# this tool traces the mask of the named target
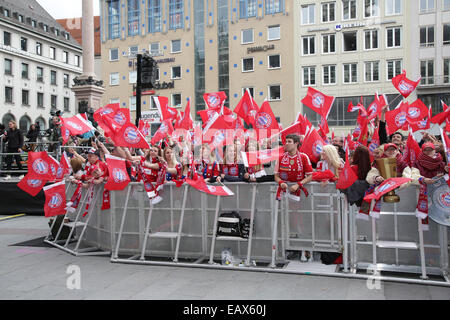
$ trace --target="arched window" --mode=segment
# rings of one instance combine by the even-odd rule
[[[30,127],[31,125],[31,119],[27,116],[25,115],[21,117],[19,123],[19,128],[22,132],[26,133]]]
[[[45,130],[46,128],[46,122],[44,118],[40,117],[36,119],[35,123],[39,124],[39,129],[41,130]]]
[[[7,130],[8,128],[8,123],[12,120],[16,121],[15,120],[15,119],[14,115],[13,115],[9,113],[8,113],[4,115],[2,120],[2,124],[4,125]]]

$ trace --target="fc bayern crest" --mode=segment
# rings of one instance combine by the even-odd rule
[[[48,204],[49,207],[55,209],[53,208],[57,208],[61,206],[63,200],[62,199],[61,195],[59,193],[55,193],[51,198]]]
[[[317,108],[321,108],[324,103],[325,100],[323,95],[319,93],[317,93],[313,95],[312,100],[313,105]]]
[[[441,178],[433,184],[428,185],[428,189],[429,199],[431,202],[429,210],[429,217],[436,222],[442,225],[450,226],[450,189],[446,182],[444,178]]]
[[[272,122],[272,118],[267,113],[263,112],[262,112],[260,113],[259,113],[256,119],[256,127],[259,129],[265,129],[269,128]]]
[[[399,91],[404,94],[407,94],[413,91],[414,89],[414,87],[410,84],[403,80],[399,83],[398,87]]]
[[[63,176],[63,169],[62,167],[58,167],[58,168],[56,172],[56,177],[58,178],[62,178]]]
[[[391,182],[389,183],[388,183],[377,188],[377,193],[382,193],[395,184]]]
[[[121,183],[125,181],[126,180],[126,176],[124,171],[118,168],[114,168],[112,173],[114,181],[114,182],[119,183]]]
[[[130,127],[126,129],[124,133],[124,137],[125,141],[131,144],[137,144],[141,139],[138,133],[133,127]]]
[[[377,104],[375,103],[371,105],[368,110],[368,114],[371,115],[375,114],[377,110]]]
[[[409,117],[415,119],[419,118],[420,114],[420,110],[416,107],[410,107],[408,111],[408,113]]]
[[[373,152],[377,147],[378,149],[379,145],[380,144],[374,142],[370,143],[369,147],[368,147],[371,152]]]
[[[167,124],[163,122],[163,124],[162,122],[159,129],[161,133],[165,133],[168,132],[168,128]]]
[[[209,191],[211,192],[215,192],[216,191],[216,187],[214,186],[208,186]]]
[[[400,112],[400,114],[399,112],[395,118],[395,122],[398,127],[400,127],[404,125],[407,119],[406,117],[406,113],[404,112]]]
[[[220,97],[216,94],[210,94],[208,97],[208,103],[211,108],[217,108],[220,104]]]
[[[419,209],[424,211],[425,210],[428,208],[428,202],[424,200],[421,200],[419,203]]]
[[[67,121],[67,124],[73,128],[77,130],[82,130],[82,127],[76,123],[71,121]]]
[[[114,117],[114,121],[118,124],[122,126],[123,125],[126,123],[126,116],[122,113],[124,112],[119,111]]]
[[[48,173],[48,169],[49,171],[48,165],[44,160],[40,159],[36,159],[33,163],[32,166],[33,170],[38,174],[39,174],[43,175]]]
[[[323,151],[323,146],[322,142],[318,141],[316,141],[313,145],[312,149],[314,154],[316,157],[320,156]]]
[[[100,113],[102,116],[105,115],[110,114],[114,112],[114,110],[110,108],[108,108],[104,110]]]
[[[28,185],[33,188],[36,188],[42,185],[42,180],[38,179],[28,179],[27,182]]]

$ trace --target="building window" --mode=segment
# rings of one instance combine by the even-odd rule
[[[302,53],[304,55],[311,55],[315,54],[315,36],[307,36],[302,38],[302,44],[303,48]]]
[[[434,60],[426,60],[424,61],[420,61],[421,82],[422,85],[430,85],[434,84]]]
[[[251,17],[255,17],[256,15],[256,0],[240,0],[239,3],[239,15],[240,19],[245,19]]]
[[[112,0],[107,2],[108,8],[108,31],[109,39],[115,39],[120,37],[120,1],[118,0]]]
[[[269,93],[269,101],[277,101],[281,100],[281,85],[271,85],[268,87]]]
[[[70,112],[70,99],[68,97],[64,97],[64,102],[63,100],[64,106],[64,111],[69,112]]]
[[[41,67],[37,67],[36,72],[37,78],[36,76],[36,81],[39,82],[43,82],[43,68]]]
[[[379,81],[379,61],[373,61],[371,62],[365,62],[365,81],[368,82],[372,82]]]
[[[22,78],[24,79],[28,79],[29,74],[28,70],[29,72],[29,65],[24,63],[22,63]]]
[[[281,38],[280,27],[281,26],[277,25],[275,26],[269,26],[268,29],[268,34],[267,32],[268,37],[267,40],[269,41],[274,40],[278,40]]]
[[[336,65],[325,65],[327,66],[323,66],[323,84],[325,85],[329,85],[336,84]]]
[[[434,26],[425,26],[420,28],[420,46],[423,47],[433,47],[434,45]]]
[[[69,53],[67,51],[63,51],[63,62],[68,63],[69,63]]]
[[[343,51],[346,52],[356,51],[357,49],[357,31],[352,31],[354,32],[344,32],[343,35]]]
[[[39,92],[37,94],[37,107],[40,108],[44,108],[44,94]]]
[[[76,55],[75,58],[75,65],[78,67],[80,67],[80,62],[81,60],[79,55]]]
[[[181,40],[172,40],[171,43],[171,53],[178,53],[182,51],[181,46]]]
[[[302,19],[301,24],[302,22],[302,25],[314,24],[315,22],[314,14],[315,10],[315,5],[313,4],[308,4],[310,5],[305,5],[301,7],[302,13],[301,12]]]
[[[19,15],[18,18],[19,22],[23,23],[24,21],[24,16],[23,15]]]
[[[51,106],[52,108],[56,108],[57,106],[57,96],[55,95],[51,95]]]
[[[148,0],[148,29],[149,33],[160,32],[161,30],[161,0]]]
[[[330,2],[328,3],[323,3],[322,6],[322,22],[331,22],[335,21],[335,2]]]
[[[375,17],[379,16],[379,0],[364,0],[364,7],[365,5],[364,16],[366,18],[371,17]]]
[[[387,63],[387,80],[390,80],[396,76],[401,74],[402,70],[402,60],[388,60]]]
[[[155,42],[150,44],[150,53],[152,56],[156,56],[160,54],[160,46],[159,42]]]
[[[268,56],[268,69],[277,69],[281,68],[281,59],[279,54],[275,55],[272,55]]]
[[[45,32],[48,32],[48,25],[45,25],[44,23],[43,28]]]
[[[139,25],[140,27],[140,8],[139,6],[140,0],[128,0],[127,6],[128,20],[128,35],[131,36],[138,35],[140,34],[139,29],[140,31]]]
[[[283,8],[284,0],[266,0],[265,3],[266,4],[265,9],[265,14],[267,15],[279,13],[283,11]]]
[[[3,12],[4,16],[6,17],[10,17],[10,10],[8,9],[4,9]]]
[[[450,83],[450,59],[446,58],[448,59],[444,59],[444,83]]]
[[[36,42],[36,54],[41,56],[42,54],[42,43]]]
[[[183,27],[183,0],[169,0],[169,29],[178,29]]]
[[[54,47],[50,47],[50,58],[54,60],[56,59],[56,49]]]
[[[10,33],[6,31],[4,31],[3,34],[3,42],[5,46],[10,46],[11,44],[11,33]]]
[[[57,85],[57,72],[52,70],[51,71],[51,85]]]
[[[303,67],[303,85],[306,86],[312,86],[316,84],[316,76],[315,78],[316,67],[314,66],[306,66],[308,67]]]
[[[357,63],[352,63],[348,64],[343,64],[343,70],[344,76],[343,81],[345,84],[356,83],[358,82],[357,75]]]
[[[21,37],[21,50],[23,51],[27,51],[27,38]]]
[[[37,25],[37,24],[36,20],[32,20],[31,23],[32,27],[34,27],[34,29]]]
[[[446,10],[450,10],[450,0],[443,0],[444,4],[443,2],[443,9]]]
[[[253,29],[243,29],[245,30],[241,30],[241,44],[246,44],[253,43],[254,41],[253,33]]]
[[[12,103],[13,101],[13,88],[11,87],[5,87],[5,102]]]
[[[27,90],[22,90],[22,105],[28,106],[29,104],[29,91]]]
[[[443,44],[445,45],[450,44],[450,24],[444,24],[443,27]]]
[[[134,96],[129,98],[130,111],[135,111],[136,109],[136,97]]]
[[[402,10],[402,0],[386,0],[385,7],[385,11],[386,15],[394,15],[401,14]]]
[[[59,36],[59,29],[55,29],[54,32],[55,36]]]
[[[110,49],[109,60],[110,61],[118,61],[119,59],[119,55],[118,48],[113,48],[115,49]]]
[[[396,48],[401,46],[401,27],[396,27],[392,28],[388,28],[386,29],[387,37],[387,48]]]
[[[68,40],[70,39],[70,37],[69,33],[65,33],[64,36],[65,39]]]
[[[329,34],[327,35],[323,35],[322,37],[323,41],[322,42],[323,46],[322,49],[322,53],[335,53],[335,34]]]
[[[435,7],[435,3],[434,0],[420,0],[420,12],[423,13],[430,12],[434,11]]]
[[[110,100],[110,104],[120,104],[120,99],[118,98],[111,98]]]
[[[113,86],[115,85],[119,85],[119,73],[111,73],[110,76],[110,85]]]
[[[357,13],[356,4],[356,0],[343,0],[342,6],[343,10],[343,20],[347,20],[356,19],[356,11]]]
[[[376,30],[368,30],[364,31],[365,44],[364,48],[366,49],[364,50],[369,50],[378,49],[378,30],[374,29]]]
[[[4,74],[7,75],[12,75],[12,60],[8,59],[5,58],[4,61]]]
[[[64,87],[67,88],[69,87],[69,74],[64,74],[63,77]]]
[[[172,94],[171,98],[172,106],[173,107],[181,107],[181,101],[182,97],[180,93],[176,93],[178,94]]]
[[[129,74],[129,83],[131,84],[135,84],[137,81],[137,71],[130,71]]]
[[[242,61],[242,72],[249,72],[254,71],[254,59],[252,58],[243,58]]]
[[[171,68],[171,79],[181,79],[182,76],[181,71],[181,66],[175,66]]]

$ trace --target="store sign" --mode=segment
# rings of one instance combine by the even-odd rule
[[[252,47],[247,48],[247,53],[258,52],[271,50],[275,49],[275,47],[272,43],[272,45],[266,45],[262,46]]]
[[[367,25],[363,22],[354,22],[356,23],[342,24],[338,24],[335,26],[335,30],[337,31],[341,31],[343,29],[353,28],[360,27],[364,27]]]
[[[160,123],[161,121],[160,115],[158,111],[159,110],[154,110],[150,111],[142,111],[141,114],[141,119],[153,123]]]
[[[153,89],[157,90],[160,89],[169,89],[174,88],[174,81],[170,81],[172,82],[165,82],[159,83],[161,82],[156,83]]]

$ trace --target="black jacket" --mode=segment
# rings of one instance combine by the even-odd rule
[[[26,138],[30,139],[28,141],[32,142],[36,142],[37,140],[38,135],[39,131],[36,129],[35,130],[29,129],[28,134],[27,132]]]
[[[6,137],[5,142],[7,141],[8,143],[8,148],[11,149],[22,148],[23,144],[23,136],[22,132],[18,129],[13,130],[8,128]]]

